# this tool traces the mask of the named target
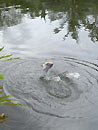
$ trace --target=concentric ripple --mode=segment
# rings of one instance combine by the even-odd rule
[[[49,59],[46,61],[52,61],[54,64],[53,68],[51,69],[47,75],[43,76],[43,73],[41,65],[47,60],[43,59],[34,59],[24,60],[10,61],[14,63],[13,64],[11,63],[4,71],[4,73],[5,79],[3,84],[5,93],[8,94],[8,93],[12,95],[21,102],[25,104],[29,107],[32,108],[33,111],[42,115],[46,115],[61,118],[85,118],[91,116],[93,113],[94,117],[98,111],[96,111],[94,114],[94,110],[97,110],[98,105],[98,67],[96,64],[85,61],[78,60],[73,58],[66,57],[62,59]],[[74,73],[76,73],[80,75],[78,78],[74,77]]]

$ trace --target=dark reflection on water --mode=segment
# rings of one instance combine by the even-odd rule
[[[61,55],[78,56],[82,57],[82,55],[86,57],[89,57],[89,53],[92,53],[92,58],[97,59],[97,51],[96,49],[97,45],[95,44],[90,45],[92,44],[90,43],[98,43],[98,1],[96,0],[89,0],[91,1],[85,0],[77,0],[46,0],[48,1],[42,0],[23,0],[25,1],[19,0],[14,1],[12,0],[8,0],[10,1],[4,0],[6,1],[0,1],[0,29],[1,27],[0,36],[0,41],[1,45],[6,46],[7,46],[8,50],[14,53],[31,57],[32,56],[56,55]],[[77,45],[73,44],[76,43],[81,43]],[[81,53],[84,52],[84,54]]]
[[[31,0],[25,1],[27,0],[22,1],[20,0],[12,1],[14,0],[10,0],[5,2],[4,1],[0,1],[0,22],[0,26],[13,26],[18,24],[22,22],[22,19],[26,13],[29,17],[33,18],[40,17],[46,19],[45,17],[46,17],[47,15],[51,22],[52,21],[58,20],[59,22],[59,26],[54,29],[55,34],[59,33],[64,30],[65,30],[65,26],[67,25],[67,32],[65,32],[65,34],[63,38],[64,39],[69,35],[71,35],[73,39],[77,40],[77,42],[79,38],[78,31],[82,26],[87,30],[89,31],[89,35],[92,41],[94,42],[98,41],[98,1],[94,0],[87,1],[89,0],[84,1],[78,0],[80,1],[72,0],[57,0],[53,1],[51,0],[45,1],[37,0]]]

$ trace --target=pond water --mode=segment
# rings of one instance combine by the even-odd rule
[[[46,1],[42,0],[27,0],[21,1],[23,0],[18,0],[14,1],[10,0],[5,2],[1,1],[0,4],[0,45],[5,47],[5,52],[16,54],[19,56],[28,57],[43,57],[65,56],[73,56],[82,58],[97,59],[98,57],[97,53],[98,43],[98,1],[96,0],[91,0],[90,2],[87,0],[80,1],[72,0],[50,0]]]
[[[4,113],[8,116],[8,120],[2,125],[0,125],[0,129],[5,130],[71,130],[98,130],[98,1],[96,0],[39,0],[0,0],[0,47],[4,46],[5,48],[0,55],[14,54],[14,57],[19,57],[22,59],[0,62],[0,74],[3,74],[4,80],[0,80],[0,85],[4,86],[3,87],[4,95],[10,95],[20,103],[25,105],[23,106],[5,106],[0,104],[0,113]],[[52,61],[54,65],[44,78],[40,78],[43,76],[42,64],[46,61]]]

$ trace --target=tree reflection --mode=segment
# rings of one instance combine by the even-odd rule
[[[40,17],[45,19],[45,18],[47,15],[51,22],[52,21],[58,20],[59,22],[59,27],[57,27],[54,29],[54,33],[56,34],[61,32],[62,30],[64,31],[66,25],[67,29],[67,33],[65,29],[65,34],[63,38],[65,40],[69,35],[78,42],[79,38],[79,34],[78,32],[81,27],[83,27],[89,32],[89,36],[93,42],[94,42],[98,41],[98,1],[96,0],[77,0],[79,1],[75,0],[39,0],[5,0],[1,0],[0,3],[0,23],[0,27],[8,26],[12,26],[21,23],[21,21],[24,15],[26,14],[32,18],[39,17],[40,15]]]
[[[11,26],[19,24],[21,21],[21,17],[22,19],[23,14],[22,14],[20,9],[16,9],[15,7],[10,7],[12,8],[2,8],[0,11],[0,27]]]

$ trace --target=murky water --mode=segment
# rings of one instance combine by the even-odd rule
[[[15,1],[9,0],[9,2],[0,1],[0,46],[5,46],[5,50],[1,52],[1,56],[2,55],[13,52],[14,56],[19,56],[22,58],[18,60],[4,61],[0,63],[0,74],[3,74],[4,80],[0,80],[0,85],[4,86],[3,87],[4,95],[11,95],[16,101],[18,103],[24,104],[24,106],[5,106],[0,104],[0,113],[4,113],[8,115],[8,119],[5,123],[7,125],[0,125],[0,129],[5,130],[11,129],[12,130],[93,130],[91,129],[98,130],[98,5],[96,0],[87,1],[75,1],[66,0],[44,1],[46,0],[40,1],[30,0],[26,1],[18,0]],[[46,61],[51,61],[55,64],[49,71],[45,76],[42,69],[42,64]]]

